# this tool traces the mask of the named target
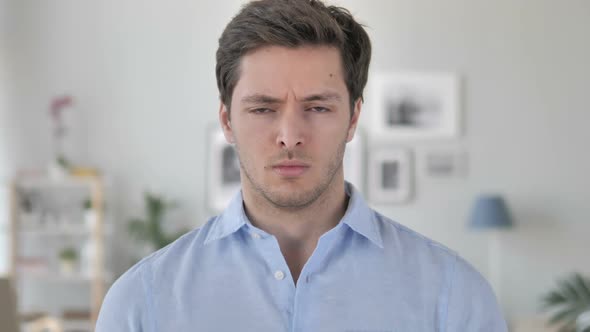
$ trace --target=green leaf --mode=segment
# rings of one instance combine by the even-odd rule
[[[135,218],[128,223],[128,228],[129,232],[137,241],[150,243],[154,248],[159,249],[174,241],[178,236],[169,237],[165,233],[162,226],[165,214],[169,210],[177,206],[176,203],[167,201],[161,196],[148,192],[144,192],[145,215],[145,219]]]
[[[129,222],[128,226],[128,230],[131,236],[140,241],[144,241],[149,239],[148,231],[146,225],[143,221],[138,219],[134,219]]]
[[[544,306],[551,306],[563,303],[567,301],[566,297],[562,294],[556,291],[552,291],[542,298]]]
[[[587,282],[581,275],[576,273],[573,277],[573,281],[574,287],[579,295],[580,295],[580,299],[589,304],[590,306],[590,282],[587,283]]]
[[[579,274],[574,274],[568,278],[558,282],[557,289],[551,291],[542,297],[543,310],[551,310],[552,314],[549,323],[553,325],[560,325],[559,331],[568,332],[574,332],[576,329],[576,322],[579,316],[584,312],[590,309],[590,282]]]

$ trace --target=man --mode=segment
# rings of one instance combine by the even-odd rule
[[[247,4],[225,29],[219,41],[216,72],[221,101],[219,120],[228,141],[234,145],[239,157],[242,189],[222,214],[135,265],[113,285],[105,299],[97,326],[99,332],[132,331],[422,331],[507,331],[490,287],[474,269],[450,250],[392,221],[370,209],[356,190],[344,181],[342,163],[346,143],[353,138],[361,111],[363,89],[366,83],[371,49],[368,35],[346,10],[307,0],[263,0]]]

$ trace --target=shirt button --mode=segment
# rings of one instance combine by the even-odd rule
[[[252,232],[251,234],[252,238],[256,239],[260,239],[261,237],[258,233]]]
[[[278,280],[283,280],[285,276],[284,272],[283,272],[279,270],[274,273],[274,276],[277,281]]]

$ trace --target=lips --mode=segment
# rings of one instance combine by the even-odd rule
[[[288,178],[298,177],[302,175],[309,169],[309,165],[300,162],[294,161],[286,161],[273,165],[272,169],[279,175],[283,177],[290,177]]]

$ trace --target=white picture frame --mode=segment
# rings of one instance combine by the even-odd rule
[[[372,86],[372,123],[377,135],[396,140],[411,140],[453,138],[459,137],[461,124],[460,107],[459,79],[456,74],[447,73],[391,72],[374,75]]]
[[[241,189],[240,174],[240,168],[238,156],[233,146],[227,142],[221,128],[211,128],[208,133],[209,148],[208,155],[208,180],[207,178],[208,186],[208,208],[214,212],[221,212],[226,208],[233,197]]]
[[[388,204],[399,204],[409,202],[412,197],[413,189],[413,166],[411,154],[409,150],[401,148],[382,147],[371,151],[368,169],[368,192],[370,201],[375,203]]]
[[[364,190],[365,185],[366,151],[366,142],[364,132],[358,127],[352,140],[346,144],[345,152],[343,160],[344,179],[349,182],[358,190],[362,193]]]

